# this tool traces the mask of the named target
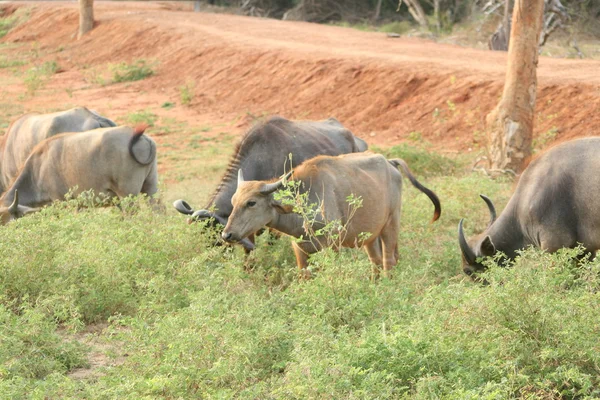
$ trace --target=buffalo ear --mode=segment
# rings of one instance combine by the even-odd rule
[[[485,237],[480,246],[482,256],[491,256],[495,254],[496,253],[496,249],[489,235]]]
[[[271,205],[279,214],[288,214],[293,212],[293,206],[291,205],[284,205],[276,200],[272,200]]]

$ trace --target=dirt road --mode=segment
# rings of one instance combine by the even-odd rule
[[[219,14],[192,13],[188,4],[107,2],[95,1],[98,26],[82,40],[75,40],[78,18],[75,2],[36,3],[28,22],[9,33],[2,41],[35,43],[42,52],[41,59],[55,59],[63,71],[53,77],[46,93],[21,101],[26,110],[35,109],[50,102],[86,104],[112,115],[123,115],[136,109],[151,109],[162,115],[160,105],[167,101],[179,102],[180,87],[186,83],[194,85],[195,96],[188,107],[177,107],[176,117],[193,124],[222,122],[248,115],[280,114],[290,118],[318,119],[334,116],[370,143],[388,145],[407,140],[427,140],[437,149],[460,151],[484,147],[484,116],[495,106],[501,93],[506,58],[504,53],[475,50],[410,38],[392,39],[381,33],[363,32],[347,28]],[[600,121],[600,61],[540,58],[536,134],[548,142],[599,133]],[[104,86],[94,83],[89,72],[107,67],[109,63],[142,59],[157,60],[156,75],[142,81]],[[4,89],[14,94],[24,89],[16,84]],[[253,116],[236,125],[241,130],[246,128]]]

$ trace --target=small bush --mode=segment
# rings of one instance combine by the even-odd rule
[[[153,75],[154,74],[153,65],[148,63],[144,60],[138,60],[132,64],[128,64],[124,62],[116,65],[112,65],[110,69],[112,73],[112,82],[116,83],[141,80]]]

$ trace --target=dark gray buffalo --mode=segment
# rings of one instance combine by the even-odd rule
[[[48,114],[27,114],[14,121],[9,127],[6,134],[0,140],[0,193],[4,192],[16,176],[34,147],[39,143],[48,138],[61,133],[72,132],[82,132],[93,129],[117,126],[113,121],[100,115],[95,112],[84,107],[77,107],[70,110]]]
[[[365,151],[369,147],[363,140],[355,136],[333,117],[323,121],[292,121],[276,116],[250,129],[239,142],[230,161],[226,172],[216,190],[204,210],[194,211],[184,200],[178,200],[173,204],[179,212],[192,216],[193,221],[213,217],[220,225],[226,225],[233,208],[231,199],[237,188],[237,174],[240,169],[247,171],[247,180],[266,180],[278,177],[305,161],[318,155],[337,155]],[[252,238],[240,242],[247,249],[253,249]],[[291,163],[289,159],[290,153],[292,157]],[[213,213],[207,209],[214,209]]]
[[[600,158],[600,138],[583,138],[561,144],[553,148],[531,163],[523,173],[512,197],[498,218],[492,202],[487,197],[482,196],[490,211],[491,217],[490,224],[484,232],[469,241],[466,240],[463,230],[463,219],[458,224],[458,237],[463,259],[463,270],[468,275],[483,270],[484,266],[476,261],[478,257],[491,256],[500,251],[510,259],[514,258],[518,250],[531,246],[537,247],[549,252],[553,252],[561,248],[571,248],[581,244],[593,255],[600,247],[600,209],[598,205],[598,197],[600,193],[600,177],[598,165]]]

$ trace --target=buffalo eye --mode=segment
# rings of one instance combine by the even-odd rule
[[[252,200],[248,201],[246,205],[248,206],[246,207],[252,207],[256,205],[256,201],[255,201]]]

